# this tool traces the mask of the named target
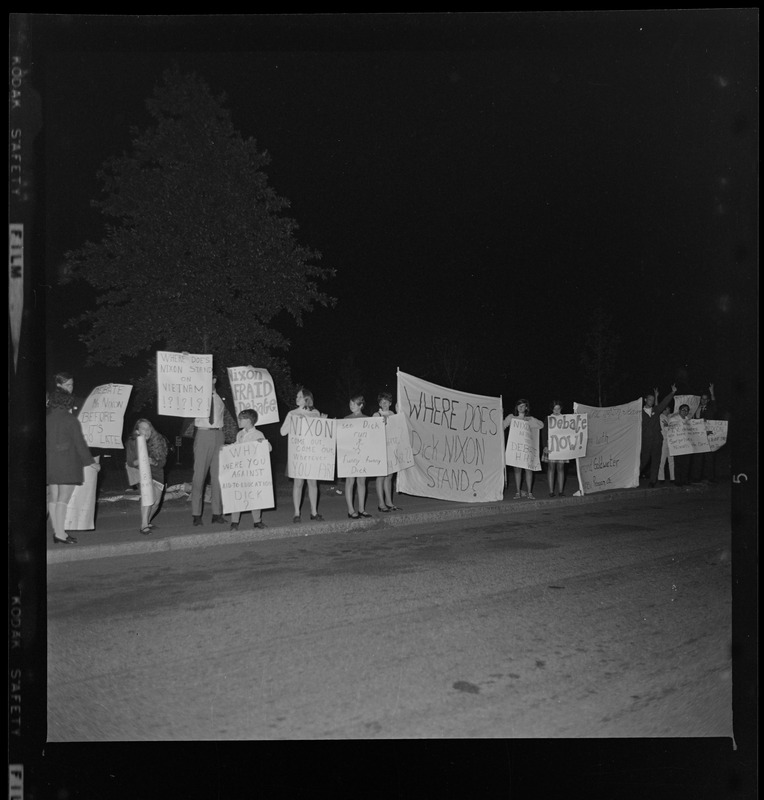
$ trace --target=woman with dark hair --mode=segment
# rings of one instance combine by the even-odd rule
[[[165,437],[157,431],[148,419],[142,418],[136,422],[132,433],[125,443],[126,457],[126,464],[135,468],[139,467],[138,437],[145,437],[152,479],[153,503],[145,505],[141,502],[141,523],[140,532],[144,535],[149,535],[155,526],[150,523],[160,506],[165,486],[165,468],[168,452],[168,443]]]
[[[392,478],[394,473],[390,473],[389,475],[377,477],[375,484],[379,511],[385,513],[399,510],[399,508],[393,504],[392,493]],[[391,393],[387,391],[381,391],[378,396],[378,410],[372,415],[375,417],[382,417],[386,423],[386,418],[395,414],[391,409],[393,401],[393,397]]]
[[[83,468],[90,467],[99,472],[100,467],[91,454],[83,435],[80,424],[71,411],[73,404],[73,395],[64,388],[56,388],[50,393],[46,422],[46,479],[49,487],[48,508],[54,532],[53,538],[55,543],[72,544],[77,542],[76,538],[67,535],[65,528],[67,506],[76,486],[84,484]]]
[[[365,511],[365,506],[367,493],[366,488],[366,477],[361,475],[349,476],[345,478],[345,496],[348,514],[348,517],[352,519],[367,518],[372,516]],[[359,394],[349,398],[349,408],[351,413],[345,416],[345,419],[363,418],[367,416],[363,412],[363,408],[365,404],[365,399],[363,395]],[[358,505],[358,512],[354,507],[354,489],[357,485]]]
[[[301,507],[304,485],[307,479],[309,500],[311,509],[311,521],[323,521],[323,517],[318,512],[317,506],[318,500],[318,488],[316,479],[293,478],[293,490],[292,494],[294,510],[293,523],[299,523],[301,519]],[[288,412],[281,427],[280,431],[283,436],[288,436],[290,429],[290,417],[297,416],[319,417],[324,416],[314,406],[313,392],[301,386],[296,393],[296,407]]]
[[[512,420],[518,418],[528,423],[531,428],[543,429],[544,423],[530,415],[530,405],[527,399],[521,398],[516,402],[513,413],[504,418],[503,424],[503,428],[506,429],[510,426]],[[525,473],[527,492],[527,498],[532,500],[536,498],[532,495],[533,473],[530,469],[518,467],[513,467],[516,487],[516,493],[513,499],[519,499],[524,496],[521,489],[522,483],[523,471]]]

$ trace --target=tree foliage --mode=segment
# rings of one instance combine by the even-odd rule
[[[66,254],[66,280],[84,280],[97,291],[96,308],[68,322],[85,330],[79,337],[87,347],[89,364],[122,365],[127,358],[153,355],[156,349],[214,354],[217,368],[247,364],[268,368],[288,392],[289,372],[284,356],[290,342],[276,329],[280,315],[288,315],[300,326],[304,314],[317,304],[331,305],[334,300],[321,291],[319,284],[335,272],[315,265],[321,254],[296,242],[297,223],[283,214],[290,204],[270,187],[264,169],[271,161],[267,152],[259,152],[254,138],[244,139],[234,128],[223,95],[214,98],[205,82],[194,74],[182,75],[177,67],[167,71],[146,104],[154,124],[142,133],[132,128],[132,153],[109,159],[98,173],[105,197],[93,203],[107,219],[104,239]]]
[[[593,313],[580,358],[589,396],[594,396],[599,407],[604,407],[613,396],[620,382],[616,375],[617,361],[616,361],[620,339],[614,332],[612,317],[605,312],[601,307],[597,307]]]

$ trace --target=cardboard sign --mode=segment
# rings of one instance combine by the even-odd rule
[[[94,530],[94,524],[96,495],[98,472],[89,466],[83,468],[83,484],[76,486],[67,506],[65,524],[65,530]],[[100,463],[100,456],[96,456],[95,461]]]
[[[548,457],[550,461],[571,460],[585,455],[588,439],[588,423],[586,414],[561,414],[547,416],[548,436]]]
[[[674,457],[711,451],[706,430],[707,421],[700,419],[682,419],[679,415],[675,414],[669,418],[669,424],[665,430],[670,455]]]
[[[387,475],[387,452],[385,432],[385,417],[360,417],[337,420],[337,477],[371,477]]]
[[[257,426],[272,423],[279,421],[277,402],[274,382],[269,372],[265,369],[248,367],[228,367],[228,373],[236,414],[246,409],[254,409],[258,414]]]
[[[95,387],[83,404],[78,416],[82,431],[88,447],[107,449],[124,449],[122,438],[125,412],[133,386],[111,383]]]
[[[209,415],[212,398],[212,379],[213,357],[209,355],[157,351],[157,409],[159,415],[182,417],[204,417]]]
[[[337,420],[323,417],[306,416],[302,414],[290,414],[289,419],[287,476],[291,478],[322,480],[333,480],[335,472],[336,434]]]
[[[406,418],[402,413],[397,413],[384,418],[386,422],[385,427],[387,470],[388,475],[395,473],[412,466],[414,461],[409,432]]]
[[[274,494],[269,445],[266,440],[235,443],[224,447],[220,450],[219,467],[219,478],[224,513],[241,512],[274,507]]]
[[[539,438],[540,438],[540,428],[532,427],[527,421],[520,418],[512,418],[508,430],[508,436],[505,451],[505,465],[535,471],[541,470]]]

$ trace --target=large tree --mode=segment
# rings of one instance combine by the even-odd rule
[[[177,67],[167,71],[146,104],[154,124],[142,132],[132,128],[132,153],[109,159],[98,173],[105,197],[93,203],[107,219],[105,238],[66,254],[66,280],[84,280],[97,291],[96,308],[68,322],[85,328],[80,337],[88,349],[88,364],[123,365],[125,359],[153,355],[156,349],[214,354],[217,368],[247,364],[269,368],[285,393],[292,391],[284,354],[290,343],[277,327],[280,315],[301,325],[303,312],[334,302],[318,286],[335,272],[315,265],[321,254],[296,243],[297,222],[283,214],[290,204],[270,187],[264,169],[271,162],[267,152],[259,152],[254,138],[244,139],[234,128],[223,96],[214,97],[205,81],[193,74],[182,74]],[[139,381],[140,394],[145,398],[150,382]]]

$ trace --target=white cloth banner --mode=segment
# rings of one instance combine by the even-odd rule
[[[267,369],[248,367],[228,367],[228,373],[236,414],[246,409],[254,409],[258,414],[257,426],[271,423],[279,422],[279,417],[274,382]]]
[[[413,466],[414,462],[409,431],[406,418],[401,412],[382,418],[386,421],[385,428],[387,463],[387,476],[403,469]]]
[[[548,457],[550,461],[569,460],[585,456],[588,439],[588,419],[586,414],[561,414],[547,416],[548,436]]]
[[[728,421],[724,420],[705,420],[709,446],[711,451],[716,451],[726,443],[728,431]]]
[[[269,447],[266,439],[232,444],[221,448],[219,462],[219,479],[224,513],[243,512],[259,509],[273,508],[275,504]]]
[[[630,403],[608,407],[595,407],[574,403],[574,412],[588,414],[588,435],[586,456],[575,459],[581,495],[620,488],[636,488],[639,484],[639,465],[641,442],[641,426],[642,400],[638,399]]]
[[[88,447],[110,449],[124,449],[122,438],[125,411],[132,391],[132,385],[115,384],[111,383],[96,387],[88,396],[77,416]]]
[[[94,530],[94,523],[98,472],[90,466],[83,468],[83,484],[77,485],[67,505],[65,523],[65,530]],[[95,456],[95,462],[100,463],[100,456]]]
[[[204,417],[209,415],[212,398],[212,377],[213,355],[157,351],[157,409],[159,415],[189,418]]]
[[[508,430],[507,444],[505,450],[505,462],[507,466],[516,467],[533,471],[541,471],[540,454],[540,428],[532,427],[528,422],[519,418],[511,418]]]
[[[335,472],[336,434],[336,426],[337,420],[324,417],[310,417],[299,414],[293,414],[288,417],[289,422],[287,476],[291,478],[323,480],[333,480]]]
[[[706,430],[707,421],[702,419],[682,419],[679,415],[675,414],[669,418],[669,423],[664,432],[667,438],[669,454],[674,457],[711,451]]]
[[[385,417],[360,417],[337,420],[336,450],[337,454],[337,477],[371,477],[387,475],[387,461],[385,429]]]
[[[398,472],[397,489],[402,493],[460,502],[492,502],[503,500],[504,476],[504,449],[501,398],[470,394],[437,385],[398,371],[398,395],[400,412],[405,416],[409,431],[413,465]]]

